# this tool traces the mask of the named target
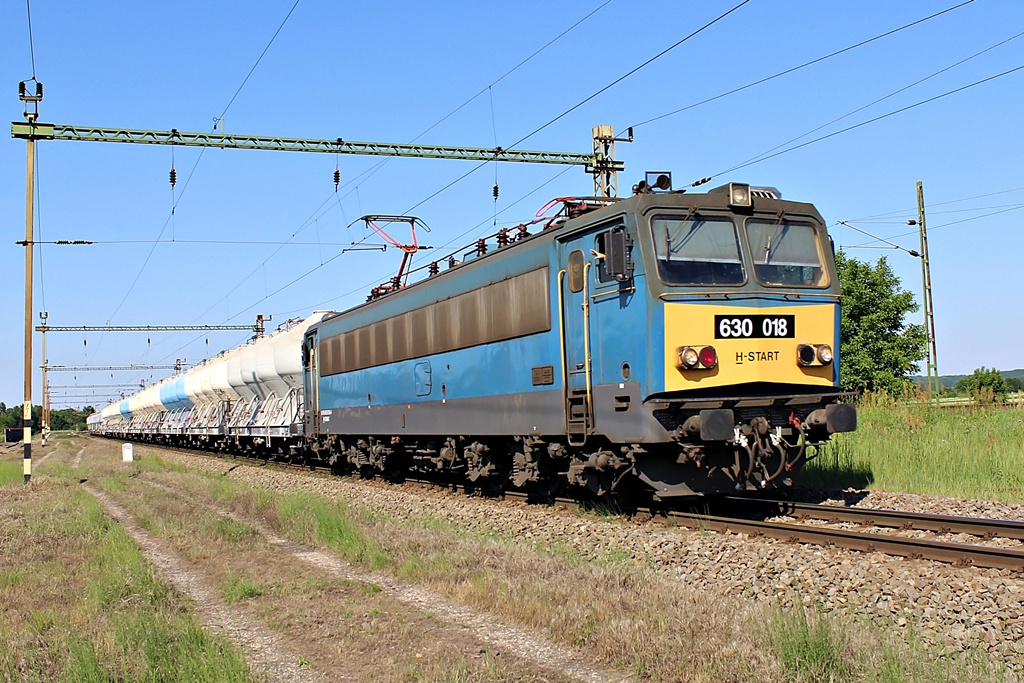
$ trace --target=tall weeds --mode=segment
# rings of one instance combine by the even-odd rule
[[[901,400],[883,394],[867,393],[858,401],[858,428],[856,432],[837,435],[806,467],[800,479],[804,483],[824,485],[866,487],[911,493],[985,499],[1014,503],[1024,503],[1024,406],[992,404],[969,406],[943,407],[917,399]]]

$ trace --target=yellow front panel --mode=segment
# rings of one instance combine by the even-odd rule
[[[797,347],[801,344],[835,344],[835,306],[831,304],[756,308],[737,306],[665,303],[665,391],[676,391],[753,382],[770,382],[809,385],[833,386],[834,365],[799,366],[797,362]],[[787,338],[716,338],[715,315],[723,315],[738,318],[745,316],[794,316],[794,336]],[[703,346],[712,346],[717,350],[718,364],[714,369],[678,370],[678,348],[689,346],[700,350]]]

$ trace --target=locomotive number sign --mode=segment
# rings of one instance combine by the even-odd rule
[[[753,315],[741,316],[715,315],[715,339],[722,339],[740,338],[745,339],[795,338],[795,315]]]

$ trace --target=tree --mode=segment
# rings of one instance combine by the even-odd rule
[[[1024,391],[1024,377],[1009,377],[1005,378],[1008,392],[1015,392]]]
[[[1007,382],[999,371],[995,369],[988,369],[983,366],[974,370],[973,374],[958,381],[955,388],[958,393],[964,393],[973,398],[986,402],[998,401],[1002,402],[1009,390]]]
[[[51,411],[50,418],[50,429],[54,431],[72,430],[77,431],[82,431],[86,429],[86,420],[88,416],[95,412],[93,406],[86,406],[83,410],[79,410],[72,408],[66,408]]]
[[[9,407],[4,403],[0,403],[0,408],[4,409],[0,413],[0,430],[11,428],[21,428],[23,419],[23,403]],[[31,409],[32,423],[32,429],[33,433],[38,433],[40,428],[41,423],[42,407],[38,405],[33,405]]]
[[[841,316],[840,381],[843,388],[849,390],[883,390],[896,395],[906,391],[910,384],[907,376],[926,356],[927,336],[923,325],[906,324],[904,316],[919,310],[912,293],[904,289],[883,256],[875,265],[848,257],[841,251],[836,254],[836,264],[842,289]]]

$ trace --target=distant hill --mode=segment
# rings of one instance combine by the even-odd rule
[[[941,375],[939,378],[940,383],[943,387],[947,387],[951,388],[955,386],[958,381],[965,378],[970,375]],[[1000,370],[1000,374],[1005,378],[1024,378],[1024,368],[1006,371]],[[918,384],[924,384],[926,377],[919,375],[913,375],[908,378]]]

